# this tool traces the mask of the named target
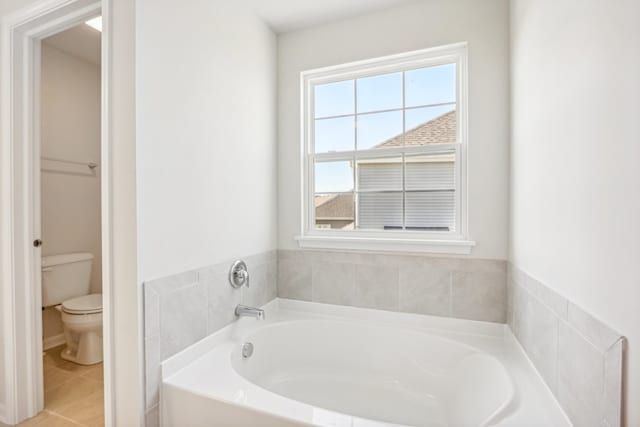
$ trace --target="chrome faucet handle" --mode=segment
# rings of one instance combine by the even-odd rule
[[[246,287],[249,287],[250,285],[250,275],[248,271],[246,270],[240,270],[236,272],[239,277],[239,281],[243,282]]]
[[[249,287],[250,281],[250,276],[245,262],[241,260],[238,260],[233,263],[229,272],[229,280],[232,287],[237,288],[244,286],[242,285]]]

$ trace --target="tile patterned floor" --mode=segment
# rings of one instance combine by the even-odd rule
[[[44,372],[45,408],[40,414],[20,424],[19,427],[79,427],[99,427],[104,426],[103,385],[103,367],[102,363],[90,366],[79,365],[63,360],[60,356],[63,346],[59,346],[45,351],[43,367]]]

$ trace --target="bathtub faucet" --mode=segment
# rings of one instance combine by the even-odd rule
[[[264,320],[264,310],[259,308],[251,307],[239,304],[235,309],[235,315],[238,317],[253,317],[259,320]]]

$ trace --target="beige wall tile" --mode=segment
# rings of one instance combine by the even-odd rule
[[[311,301],[312,297],[312,273],[311,264],[302,252],[298,251],[282,251],[284,255],[278,262],[277,273],[277,292],[280,297],[307,301]]]
[[[558,398],[560,404],[576,426],[592,426],[615,427],[621,426],[624,338],[608,327],[540,282],[515,267],[511,267],[511,280],[508,287],[512,313],[508,324],[547,384]]]
[[[207,334],[211,334],[235,320],[234,307],[241,302],[241,290],[233,288],[229,282],[227,265],[213,270],[204,283],[207,289],[208,300],[207,304],[208,308],[207,321]]]
[[[145,396],[146,408],[156,405],[159,401],[159,392],[161,377],[161,370],[160,363],[161,361],[160,336],[145,339]]]
[[[600,351],[604,352],[612,346],[619,339],[620,335],[585,311],[573,303],[568,303],[568,322],[588,340],[592,344]]]
[[[144,336],[147,337],[157,336],[160,331],[160,301],[158,293],[154,290],[152,286],[144,286]]]
[[[355,302],[355,265],[351,264],[321,261],[314,261],[312,267],[312,300],[315,302],[344,305],[353,305]]]
[[[145,285],[152,289],[160,295],[172,292],[184,287],[195,284],[198,280],[198,275],[197,271],[189,271],[162,278],[156,279],[146,282]]]
[[[608,349],[604,356],[604,378],[603,393],[602,418],[604,423],[604,427],[612,427],[622,425],[623,384],[622,384],[624,360],[624,355],[626,344],[626,340],[621,337],[612,347]]]
[[[454,272],[452,286],[452,316],[457,318],[486,321],[502,323],[506,323],[506,278],[504,273],[498,272],[486,272]]]
[[[558,352],[559,318],[549,309],[526,290],[519,287],[514,298],[514,321],[517,326],[514,333],[551,390],[555,393],[557,389],[557,368]]]
[[[234,289],[229,283],[228,273],[234,259],[194,271],[186,272],[145,283],[144,288],[146,298],[145,310],[152,310],[157,306],[157,314],[145,312],[145,321],[153,327],[148,328],[145,341],[145,408],[149,410],[158,404],[160,377],[160,362],[232,322],[236,319],[234,309],[239,303],[260,306],[265,304],[277,296],[278,256],[277,250],[244,257],[251,277],[251,288]],[[157,332],[153,324],[158,323]],[[154,293],[158,298],[154,301]]]
[[[397,266],[375,265],[356,265],[355,270],[354,293],[354,300],[359,307],[373,308],[387,310],[398,310],[398,304],[399,292],[398,288],[399,274],[399,270]]]
[[[567,323],[562,320],[559,331],[558,378],[557,398],[574,425],[582,427],[599,427],[601,422],[601,412],[603,392],[603,359],[602,354]]]
[[[206,336],[207,327],[208,305],[207,300],[208,296],[206,286],[201,282],[196,284],[180,288],[172,292],[168,292],[160,296],[160,346],[162,361]]]
[[[430,266],[413,266],[415,267],[402,268],[399,273],[399,311],[406,312],[449,317],[452,315],[452,275],[451,271],[443,268]]]
[[[250,283],[249,287],[243,286],[240,290],[242,304],[255,307],[259,307],[265,304],[269,301],[268,296],[270,292],[271,283],[270,285],[267,270],[268,263],[262,263],[248,266],[250,274]]]
[[[451,287],[452,275],[469,273],[480,286],[459,287],[457,310],[463,318],[501,322],[506,322],[506,281],[507,263],[503,261],[429,256],[365,253],[313,250],[279,250],[278,273],[278,297],[356,306],[394,310],[444,316],[457,316],[452,311],[452,292]],[[387,272],[398,271],[397,297],[393,295],[395,273],[385,276],[375,273],[382,268]],[[352,269],[358,270],[353,275],[353,290],[351,284]],[[473,303],[474,297],[480,305]]]

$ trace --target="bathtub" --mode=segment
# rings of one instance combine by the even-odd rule
[[[165,426],[320,426],[376,427],[405,426],[571,426],[556,402],[504,325],[346,307],[278,299],[265,306],[265,321],[243,318],[162,363],[161,424]],[[243,345],[250,342],[254,352],[248,357],[243,356]]]

